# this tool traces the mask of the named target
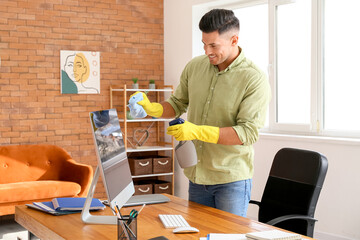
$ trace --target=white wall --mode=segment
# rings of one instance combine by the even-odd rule
[[[252,199],[260,200],[273,158],[276,152],[283,147],[294,147],[319,151],[327,157],[329,161],[329,170],[319,199],[315,216],[319,220],[316,224],[315,231],[315,237],[322,240],[349,239],[360,239],[360,200],[360,146],[359,142],[353,143],[345,141],[319,140],[311,138],[306,138],[262,135],[259,141],[255,145],[255,174],[253,180],[253,184]],[[164,35],[165,83],[177,86],[180,75],[185,65],[192,57],[192,36],[193,32],[192,25],[192,6],[202,3],[217,2],[209,0],[164,0]],[[183,175],[181,169],[177,166],[175,170],[175,195],[185,198],[187,198],[188,181]],[[256,207],[250,207],[247,215],[251,218],[256,218]]]

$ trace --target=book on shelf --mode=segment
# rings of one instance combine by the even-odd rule
[[[279,230],[268,230],[270,231],[266,231],[247,233],[245,236],[250,240],[300,240],[302,239],[301,235],[294,233],[287,232]]]
[[[58,211],[80,211],[82,210],[86,200],[86,198],[78,197],[67,197],[63,198],[54,198],[52,201],[55,210]],[[91,203],[90,210],[103,210],[105,207],[98,198],[93,198]]]

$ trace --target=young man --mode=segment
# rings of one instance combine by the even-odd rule
[[[270,88],[266,77],[262,71],[246,58],[242,50],[238,45],[239,21],[231,10],[219,9],[214,9],[204,15],[199,24],[202,34],[202,41],[204,45],[205,55],[194,58],[187,64],[181,76],[180,83],[173,94],[166,102],[158,103],[151,103],[143,93],[144,100],[138,102],[150,116],[167,118],[178,117],[187,111],[188,120],[183,124],[172,126],[167,129],[167,133],[174,136],[178,141],[193,140],[197,151],[198,162],[196,166],[184,169],[184,173],[189,179],[189,200],[220,209],[242,216],[246,216],[252,186],[253,166],[254,155],[252,145],[258,140],[258,130],[264,125],[268,104],[270,100]]]

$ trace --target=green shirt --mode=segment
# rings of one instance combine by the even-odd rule
[[[196,166],[184,169],[184,173],[193,183],[210,185],[227,183],[252,178],[254,154],[252,145],[258,140],[258,131],[264,124],[271,93],[269,84],[266,75],[251,61],[245,57],[240,48],[241,54],[224,70],[219,72],[218,68],[210,63],[206,55],[200,56],[193,59],[188,63],[182,73],[179,86],[167,101],[171,104],[175,111],[177,117],[187,111],[187,121],[199,125],[207,125],[221,127],[233,127],[243,145],[227,145],[215,144],[194,140],[198,158],[198,162]]]

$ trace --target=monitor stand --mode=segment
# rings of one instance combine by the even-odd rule
[[[99,166],[97,166],[91,185],[81,214],[81,218],[84,223],[93,224],[112,224],[116,225],[117,223],[117,219],[116,215],[112,216],[92,215],[90,212],[90,208],[93,197],[95,190],[96,185],[99,177]]]

